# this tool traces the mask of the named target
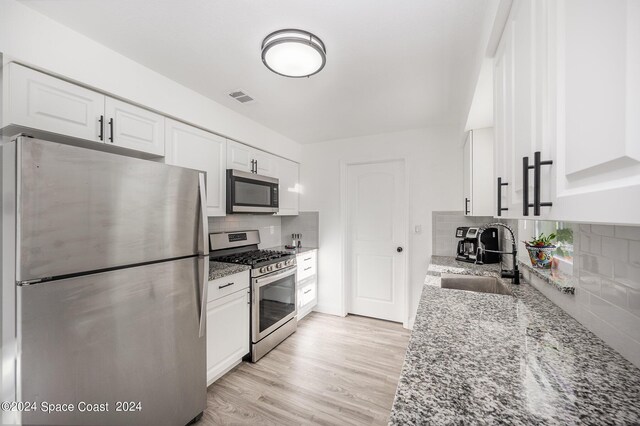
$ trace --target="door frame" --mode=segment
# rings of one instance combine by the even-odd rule
[[[340,209],[342,265],[341,278],[341,293],[342,297],[340,310],[343,317],[348,316],[351,299],[351,288],[349,276],[350,269],[348,266],[349,259],[348,246],[348,232],[347,191],[348,191],[347,174],[348,166],[375,164],[389,163],[397,161],[401,162],[403,171],[404,187],[404,194],[401,199],[403,205],[401,218],[403,223],[404,249],[404,254],[403,265],[405,270],[403,282],[401,284],[404,293],[402,304],[402,324],[404,328],[409,328],[410,296],[410,279],[409,258],[411,253],[409,239],[409,193],[408,189],[409,175],[407,166],[408,162],[406,158],[402,157],[387,158],[340,161]]]

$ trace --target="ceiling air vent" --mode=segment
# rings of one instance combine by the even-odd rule
[[[244,104],[255,100],[250,96],[244,92],[240,90],[236,90],[229,93],[229,97],[230,96],[239,102]]]

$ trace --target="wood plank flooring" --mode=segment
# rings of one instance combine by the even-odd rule
[[[297,332],[255,364],[244,362],[209,387],[207,395],[207,408],[198,426],[247,424],[252,425],[293,425],[310,424],[333,425],[380,425],[387,424],[410,332],[402,328],[401,324],[356,316],[339,317],[312,312],[299,323]]]

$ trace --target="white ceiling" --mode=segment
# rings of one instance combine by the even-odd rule
[[[464,125],[477,75],[477,61],[488,0],[159,0],[20,0],[25,4],[142,64],[301,143],[308,143],[347,137],[447,124]],[[270,72],[260,61],[260,46],[263,38],[272,31],[284,28],[301,28],[317,34],[327,46],[327,65],[320,73],[307,79],[289,79]],[[240,104],[226,94],[235,89],[242,89],[258,101],[251,104]]]

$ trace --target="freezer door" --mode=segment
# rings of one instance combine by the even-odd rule
[[[203,259],[197,257],[18,287],[19,321],[21,354],[18,381],[18,400],[36,402],[38,410],[22,413],[23,424],[108,425],[184,425],[205,409],[206,401],[206,360],[205,337],[199,337],[200,306],[199,285]],[[44,413],[40,408],[43,401],[50,403],[74,403],[76,408],[73,412]],[[109,411],[79,412],[79,402],[108,404]],[[134,404],[130,411],[117,411],[119,401]]]
[[[193,170],[88,149],[29,138],[19,138],[17,145],[17,205],[17,281],[27,281],[173,258],[207,252],[206,235],[206,215],[202,215],[201,198],[205,188],[199,188],[201,173]]]

